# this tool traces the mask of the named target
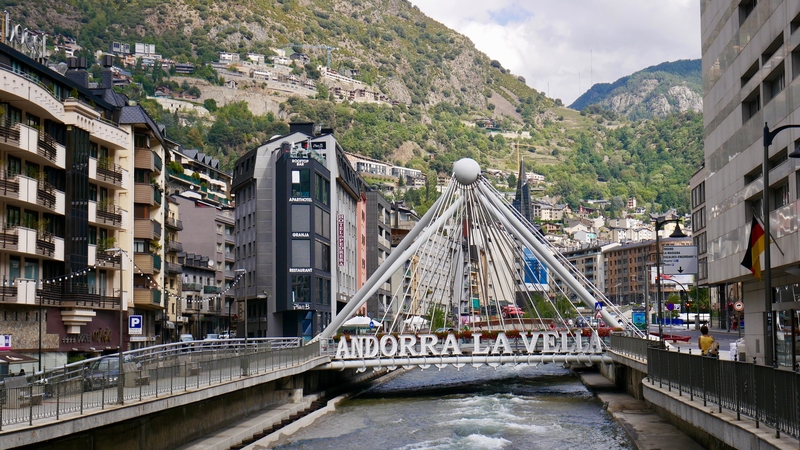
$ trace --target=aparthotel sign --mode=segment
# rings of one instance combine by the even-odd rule
[[[432,334],[367,336],[343,336],[339,341],[334,359],[362,359],[371,358],[414,357],[463,355],[458,338],[453,334],[448,334],[440,346],[439,336]],[[526,354],[548,353],[553,354],[593,354],[602,353],[602,343],[596,331],[594,330],[586,343],[578,335],[577,339],[568,332],[545,332],[525,333],[520,336]],[[483,341],[480,331],[473,333],[472,355],[509,355],[515,353],[509,339],[504,332],[500,332],[494,342]]]

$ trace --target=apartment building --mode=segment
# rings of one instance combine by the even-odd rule
[[[366,249],[367,253],[366,266],[368,279],[380,267],[391,252],[391,205],[376,189],[368,189],[365,193],[366,201]],[[392,312],[389,308],[391,300],[391,282],[386,282],[367,302],[367,316],[374,318],[392,318]]]
[[[119,347],[119,313],[141,315],[145,323],[141,335],[125,336],[122,345],[125,349],[158,341],[164,324],[163,316],[156,320],[163,308],[160,295],[165,282],[155,253],[164,243],[160,232],[163,221],[161,161],[166,141],[142,107],[128,105],[125,98],[112,92],[111,58],[105,58],[102,82],[98,89],[89,89],[84,60],[72,59],[65,77],[46,67],[30,49],[0,44],[0,73],[5,87],[0,92],[2,111],[0,149],[0,185],[0,208],[5,220],[0,235],[3,248],[0,254],[0,272],[3,276],[0,334],[11,335],[11,349],[30,353],[42,352],[42,367],[64,364],[69,354],[115,352]]]
[[[800,143],[800,129],[787,129],[776,134],[765,155],[764,128],[773,131],[780,126],[800,124],[800,101],[795,94],[800,88],[800,3],[793,1],[775,1],[769,2],[717,0],[704,3],[701,18],[703,45],[702,65],[703,71],[705,139],[703,167],[691,179],[693,224],[700,265],[701,279],[711,290],[712,303],[725,321],[717,325],[728,327],[734,315],[732,305],[740,300],[744,304],[743,316],[746,356],[762,364],[796,367],[798,356],[792,349],[800,337],[796,333],[800,309],[797,295],[800,291],[800,248],[798,215],[800,184],[799,165],[793,154]],[[748,246],[753,216],[765,224],[774,242],[761,257],[764,270],[770,264],[769,290],[765,273],[759,281],[741,263]]]

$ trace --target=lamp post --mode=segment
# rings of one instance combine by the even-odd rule
[[[687,236],[681,231],[679,224],[681,219],[669,219],[659,220],[658,218],[654,218],[655,222],[656,242],[656,255],[657,259],[656,263],[657,275],[656,279],[657,285],[658,318],[659,340],[659,345],[663,348],[664,343],[663,338],[663,320],[661,270],[661,255],[662,251],[660,243],[660,236],[659,232],[666,223],[676,223],[676,228],[670,237],[683,237]]]
[[[122,258],[120,258],[119,295],[119,330],[118,373],[117,386],[118,402],[120,405],[124,404],[124,377],[123,334],[124,321],[123,302],[123,265]],[[128,254],[124,250],[118,247],[106,249],[106,251],[116,253],[120,255],[123,253]]]
[[[247,319],[247,273],[246,269],[241,268],[235,270],[235,274],[236,273],[244,274],[244,284],[243,288],[244,298],[244,336],[245,348],[247,344],[247,331],[248,333]]]
[[[763,152],[762,171],[763,181],[762,204],[762,210],[765,244],[764,254],[765,260],[764,291],[765,289],[764,306],[765,310],[770,318],[770,322],[774,324],[774,313],[772,305],[771,254],[770,247],[771,239],[770,232],[769,209],[769,147],[772,143],[775,136],[785,129],[794,128],[800,128],[800,125],[784,125],[770,131],[766,121],[763,131]],[[769,364],[776,365],[778,360],[774,359],[775,352],[774,348],[776,327],[773,325],[771,331],[765,330],[764,336],[765,344],[765,357],[764,361],[765,365]],[[788,157],[793,158],[800,158],[800,148],[794,150]]]

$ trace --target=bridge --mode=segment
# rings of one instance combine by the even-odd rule
[[[544,362],[573,363],[609,363],[610,359],[603,355],[606,344],[599,335],[607,336],[612,329],[641,337],[645,336],[631,321],[549,243],[540,231],[507,202],[483,175],[477,162],[467,158],[455,162],[453,176],[443,194],[316,340],[326,342],[322,350],[333,359],[325,368],[332,369],[379,367],[388,368],[419,366],[423,367],[452,365],[458,368],[468,365],[537,364]],[[381,305],[382,316],[375,318],[359,317],[368,299],[397,272],[404,272],[404,283],[399,283],[388,304]],[[350,335],[345,334],[331,340],[347,324],[358,324]],[[583,315],[587,310],[601,319],[594,323]],[[577,327],[573,317],[586,324],[586,328]],[[548,282],[548,273],[557,278],[555,283]]]

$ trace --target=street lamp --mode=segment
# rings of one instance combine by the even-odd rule
[[[118,369],[119,373],[117,383],[118,402],[120,405],[124,404],[124,372],[123,341],[123,329],[124,325],[123,310],[123,265],[122,258],[120,258],[119,295],[119,350],[118,355],[119,359],[118,364],[119,365]],[[106,249],[107,252],[116,253],[120,255],[124,253],[128,256],[126,251],[118,247]]]
[[[785,129],[794,128],[800,128],[800,125],[784,125],[770,131],[766,121],[763,131],[763,146],[764,144],[762,167],[763,184],[762,201],[762,207],[763,223],[765,243],[764,249],[765,263],[764,289],[765,291],[764,303],[765,311],[768,313],[772,323],[775,323],[772,305],[771,254],[770,247],[771,239],[770,232],[769,209],[769,147],[772,143],[775,136]],[[765,348],[765,366],[771,359],[773,365],[777,365],[777,360],[773,358],[775,354],[774,347],[776,327],[772,326],[772,332],[764,332]],[[800,158],[800,147],[787,156],[793,158]]]
[[[663,317],[662,300],[661,267],[661,255],[662,251],[660,243],[660,237],[659,230],[661,230],[666,223],[675,223],[676,225],[674,232],[669,236],[672,238],[687,237],[681,230],[679,225],[680,219],[669,219],[659,220],[658,218],[654,218],[655,222],[656,244],[656,253],[657,259],[656,263],[657,275],[656,279],[657,285],[658,317],[659,341],[659,345],[663,348],[664,344],[663,337]]]
[[[235,270],[235,273],[244,274],[244,284],[243,288],[244,294],[244,332],[245,348],[247,345],[247,335],[248,331],[247,318],[248,314],[247,313],[247,271],[242,268]],[[229,308],[229,322],[230,320],[230,306]]]

